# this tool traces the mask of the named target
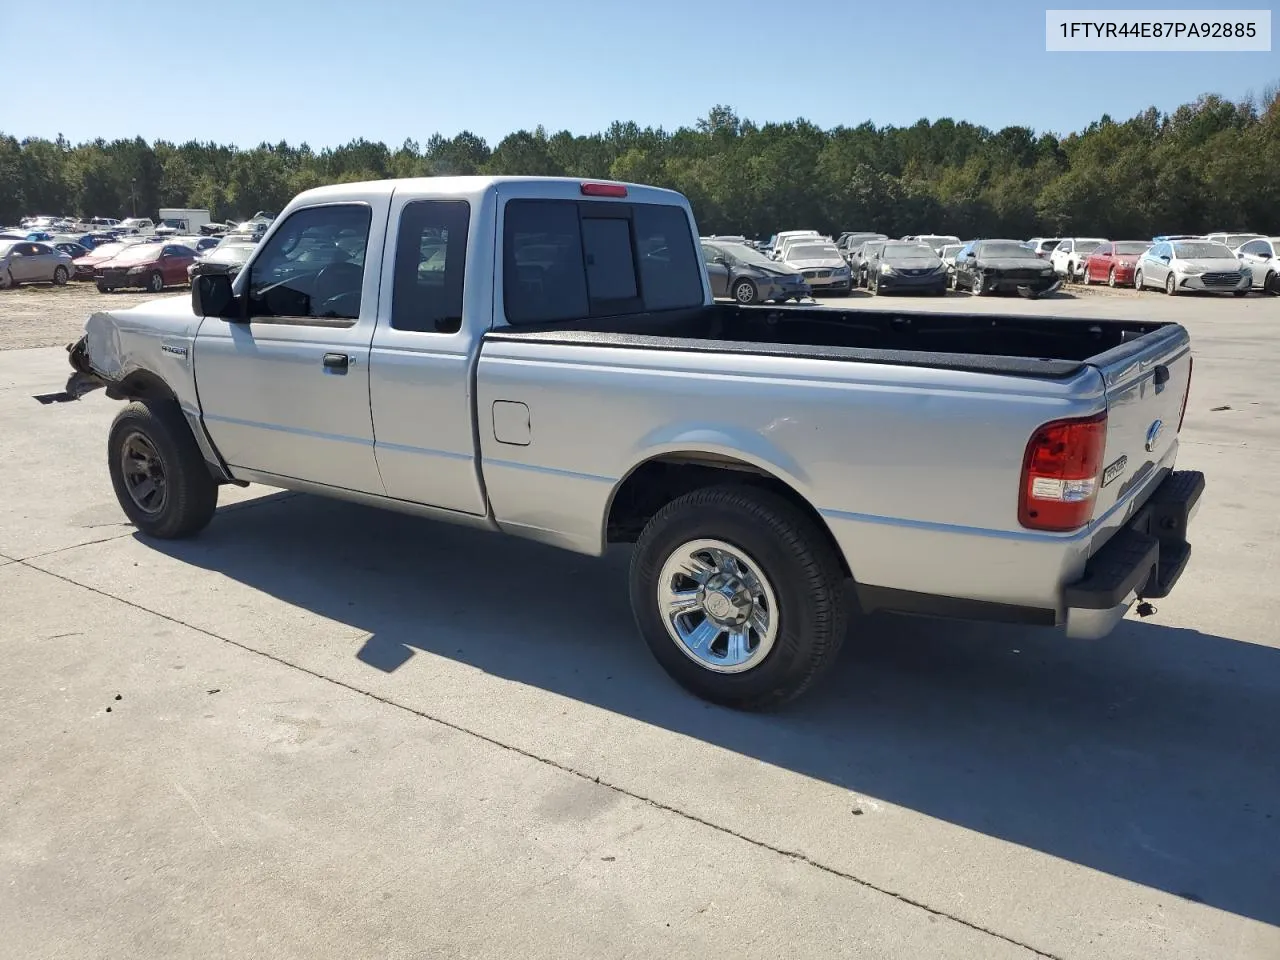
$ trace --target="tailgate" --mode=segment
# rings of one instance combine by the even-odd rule
[[[1155,475],[1172,466],[1177,450],[1177,436],[1190,381],[1192,364],[1188,334],[1181,325],[1171,324],[1091,359],[1090,363],[1104,377],[1108,410],[1106,440],[1102,474],[1094,511],[1094,520],[1103,529],[1117,525],[1149,495]],[[1095,538],[1095,548],[1105,539]]]

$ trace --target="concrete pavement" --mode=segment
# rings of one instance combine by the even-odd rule
[[[59,389],[66,359],[60,349],[0,352],[0,556],[0,713],[10,734],[0,740],[0,879],[13,894],[0,900],[0,956],[304,956],[654,955],[829,956],[1275,957],[1280,954],[1280,785],[1274,730],[1280,729],[1280,608],[1273,597],[1280,519],[1267,508],[1279,466],[1274,388],[1280,302],[1152,298],[1093,298],[1098,309],[1173,313],[1192,330],[1198,357],[1181,461],[1210,475],[1190,572],[1155,616],[1094,645],[1035,631],[882,618],[868,621],[829,684],[781,716],[743,716],[692,700],[665,679],[635,634],[626,605],[624,553],[597,562],[528,544],[302,496],[234,489],[202,538],[170,545],[137,539],[115,504],[103,460],[106,427],[118,406],[97,394],[77,403],[40,405],[30,397]],[[980,301],[980,309],[1047,312],[1048,302]],[[953,298],[881,306],[966,308]]]

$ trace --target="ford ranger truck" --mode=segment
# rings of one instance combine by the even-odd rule
[[[122,509],[145,536],[191,537],[214,518],[220,484],[257,484],[354,501],[600,555],[612,541],[634,544],[629,576],[634,619],[655,657],[677,682],[707,700],[748,709],[770,708],[803,693],[834,660],[857,611],[880,610],[1057,628],[1071,638],[1105,636],[1137,601],[1166,596],[1188,561],[1187,529],[1205,484],[1202,473],[1173,470],[1192,371],[1188,332],[1178,324],[1029,316],[741,305],[713,301],[688,201],[676,192],[632,184],[529,177],[456,177],[341,184],[300,193],[275,220],[238,276],[199,276],[190,295],[94,313],[70,353],[72,396],[102,385],[109,397],[129,401],[110,426],[107,466]]]

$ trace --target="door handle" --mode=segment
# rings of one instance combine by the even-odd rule
[[[326,353],[323,357],[323,367],[327,370],[333,370],[345,372],[349,368],[350,359],[348,355],[337,353]]]

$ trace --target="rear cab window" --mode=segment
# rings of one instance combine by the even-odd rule
[[[591,201],[514,199],[506,203],[503,232],[503,293],[506,322],[517,325],[700,307],[703,302],[703,267],[684,208],[672,205]]]

